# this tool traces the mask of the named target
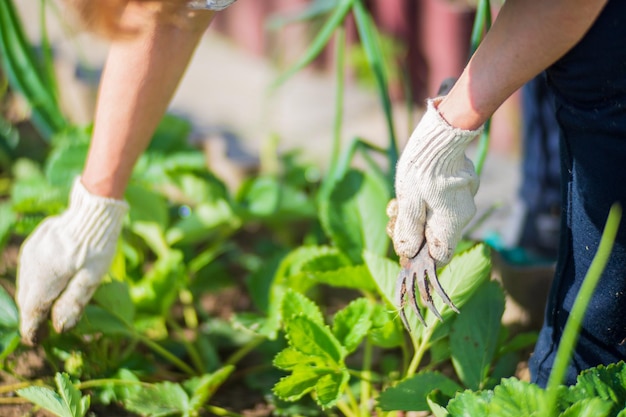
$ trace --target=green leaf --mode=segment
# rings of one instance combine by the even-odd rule
[[[3,369],[5,359],[12,353],[15,351],[20,344],[20,335],[17,329],[10,330],[2,328],[0,328],[0,369]]]
[[[491,415],[495,415],[505,417],[512,416],[529,416],[544,410],[545,412],[546,396],[546,392],[536,385],[519,380],[515,378],[502,379],[502,383],[494,388],[490,406]]]
[[[278,368],[284,370],[293,370],[300,366],[307,365],[324,366],[324,361],[318,356],[309,355],[301,352],[293,348],[289,347],[277,353],[273,361],[273,365]]]
[[[462,382],[469,388],[475,390],[482,388],[494,356],[498,342],[502,316],[504,309],[504,294],[498,283],[492,281],[484,283],[475,293],[473,297],[460,309],[461,313],[453,323],[450,335],[450,345],[453,365]]]
[[[361,263],[362,252],[366,249],[380,256],[386,252],[389,241],[385,233],[386,224],[388,220],[385,213],[385,207],[389,197],[389,193],[384,182],[376,176],[367,174],[354,170],[349,170],[342,179],[335,183],[327,199],[320,202],[320,220],[324,229],[335,245],[348,255],[353,262],[357,264]]]
[[[370,341],[375,345],[384,348],[390,349],[395,347],[402,346],[405,341],[404,336],[404,331],[399,321],[394,319],[391,312],[389,312],[383,305],[376,303],[378,304],[374,304],[374,309],[372,315],[372,325],[368,336]]]
[[[133,336],[133,330],[130,326],[115,315],[99,306],[90,304],[86,306],[83,316],[76,327],[76,331],[81,334],[97,334],[102,333],[106,335],[118,335]]]
[[[88,410],[90,401],[88,396],[82,397],[80,392],[71,382],[68,375],[64,373],[58,373],[54,376],[58,391],[63,399],[64,402],[70,411],[72,416],[81,417],[85,415]]]
[[[332,271],[352,265],[350,261],[341,251],[336,248],[325,246],[300,246],[290,252],[283,260],[280,265],[277,275],[279,279],[286,279],[295,275],[303,273],[318,273]]]
[[[155,223],[160,229],[165,230],[168,225],[168,209],[167,202],[162,195],[143,186],[133,182],[128,187],[124,196],[130,206],[129,215],[131,222],[131,230],[135,223]]]
[[[395,285],[400,269],[399,264],[383,256],[377,255],[366,250],[363,254],[363,258],[368,269],[377,286],[379,293],[390,307],[396,308],[394,303]]]
[[[247,211],[248,216],[265,219],[283,222],[295,219],[300,220],[306,218],[313,218],[316,214],[316,207],[306,193],[272,176],[263,176],[246,183],[240,192],[239,200],[242,205]]]
[[[55,148],[47,159],[45,172],[48,180],[51,185],[60,187],[64,189],[69,189],[75,178],[82,173],[86,158],[89,146],[87,143],[74,143],[69,145]]]
[[[509,341],[505,345],[501,347],[498,353],[500,355],[502,355],[513,352],[518,352],[528,347],[534,346],[537,340],[538,336],[537,332],[528,332],[524,333],[520,333],[516,335]]]
[[[376,285],[369,271],[365,265],[359,265],[342,267],[331,271],[316,272],[309,274],[311,281],[318,284],[325,284],[333,287],[344,288],[350,288],[365,291],[372,291],[376,289]]]
[[[337,249],[324,246],[302,246],[288,253],[281,262],[275,272],[268,291],[269,295],[267,302],[268,312],[268,317],[263,328],[258,331],[271,339],[275,338],[281,325],[282,313],[282,300],[288,287],[297,291],[304,292],[316,283],[312,278],[312,270],[331,269],[344,265],[349,265],[350,261]]]
[[[447,408],[450,417],[465,417],[488,416],[495,416],[498,414],[490,414],[489,402],[493,396],[493,392],[489,391],[471,392],[469,390],[459,394],[449,402]],[[519,414],[520,417],[525,414]],[[499,415],[498,415],[498,417],[504,417]]]
[[[458,384],[442,374],[435,372],[428,371],[422,372],[402,381],[395,386],[387,389],[382,392],[378,400],[378,404],[381,409],[385,411],[392,411],[396,410],[409,411],[425,411],[430,410],[427,401],[427,397],[432,391],[437,390],[450,397],[454,396],[456,393],[462,389]]]
[[[349,354],[357,348],[372,326],[372,322],[371,318],[373,310],[373,305],[368,299],[362,298],[353,301],[335,315],[333,325],[333,333],[337,339],[346,349]]]
[[[179,251],[168,251],[165,257],[159,258],[141,280],[135,284],[132,284],[130,294],[138,312],[165,315],[176,299],[178,293],[178,289],[186,280],[183,259],[183,254]]]
[[[11,201],[13,206],[13,210],[17,213],[33,213],[56,214],[63,210],[66,206],[67,198],[67,194],[62,192],[58,187],[52,187],[43,177],[35,176],[24,179],[16,180],[13,184],[11,195]]]
[[[180,195],[172,195],[171,197],[174,202],[191,206],[192,208],[204,202],[216,202],[222,200],[228,200],[229,196],[229,192],[223,182],[212,173],[203,171],[201,175],[188,173],[178,173],[172,179],[172,184]]]
[[[58,393],[46,387],[33,386],[16,391],[18,395],[47,410],[60,417],[84,417],[89,408],[90,402],[90,396],[81,397],[80,391],[74,387],[66,374],[57,373],[55,377]]]
[[[63,398],[54,391],[48,388],[32,386],[27,388],[21,389],[17,391],[18,395],[37,405],[59,417],[74,417],[63,402]]]
[[[0,328],[11,329],[17,329],[19,326],[19,315],[18,310],[15,303],[13,299],[1,285],[0,287]]]
[[[234,211],[230,203],[225,200],[218,200],[218,201],[202,203],[193,208],[190,214],[174,224],[166,233],[166,239],[169,244],[188,245],[204,241],[208,241],[217,237],[230,233],[235,230],[241,225],[241,221]]]
[[[614,415],[611,411],[613,404],[600,398],[587,398],[577,402],[568,408],[562,413],[561,412],[560,417],[604,417]]]
[[[445,395],[441,391],[435,390],[428,394],[426,398],[429,408],[432,413],[435,417],[448,417],[448,412],[445,407],[451,398]]]
[[[316,322],[305,316],[296,316],[287,322],[285,328],[287,338],[291,347],[305,354],[319,357],[328,360],[334,365],[339,366],[342,362],[346,354],[345,350],[331,332],[329,328]]]
[[[324,320],[321,312],[318,306],[312,301],[302,294],[289,289],[288,288],[282,301],[282,316],[284,321],[287,322],[296,316],[305,316],[314,322],[322,326],[324,325]]]
[[[598,397],[611,402],[614,404],[614,411],[621,409],[626,403],[626,365],[623,361],[616,364],[611,364],[607,366],[601,365],[591,369],[583,371],[578,377],[576,385],[570,389],[570,395],[574,395],[578,398],[587,398]]]
[[[459,309],[472,298],[473,294],[484,282],[490,278],[491,268],[491,259],[488,246],[481,244],[477,244],[474,248],[453,257],[450,263],[438,273],[440,283],[453,302]],[[456,314],[438,297],[433,297],[435,306],[445,321],[447,317]],[[429,327],[440,321],[430,310],[426,310],[425,317],[425,321]]]
[[[296,401],[313,390],[320,377],[319,372],[307,366],[303,366],[294,368],[293,373],[286,377],[281,378],[278,383],[275,384],[273,391],[279,398],[289,401]]]
[[[93,298],[96,303],[101,307],[122,321],[122,322],[131,327],[135,317],[135,308],[131,298],[128,285],[124,282],[115,280],[109,282],[103,283],[97,290]]]
[[[5,245],[8,240],[11,233],[14,225],[17,219],[16,213],[13,210],[10,202],[6,201],[0,203],[0,251],[2,251]]]
[[[130,411],[137,413],[143,416],[152,417],[157,417],[168,416],[174,414],[182,414],[188,411],[190,406],[189,402],[189,398],[187,394],[180,384],[165,381],[137,391],[131,394],[123,406]]]
[[[188,139],[192,129],[192,125],[188,120],[172,114],[166,113],[160,121],[146,152],[155,152],[167,154],[171,154],[177,151],[188,149],[189,147]]]
[[[344,370],[340,372],[329,373],[321,377],[315,385],[316,401],[322,408],[329,408],[335,405],[341,396],[343,392],[347,387],[350,376],[347,371]]]
[[[226,366],[215,372],[210,374],[206,374],[196,378],[189,380],[184,383],[184,386],[190,394],[190,398],[188,412],[198,412],[211,398],[217,390],[227,379],[235,369],[235,367],[231,365],[230,366]]]

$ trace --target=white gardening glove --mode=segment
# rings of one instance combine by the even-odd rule
[[[393,242],[394,248],[402,261],[415,257],[422,247],[425,238],[429,254],[439,267],[448,263],[453,254],[464,227],[474,215],[476,210],[473,198],[478,188],[479,181],[472,162],[465,156],[465,151],[469,143],[481,132],[482,128],[472,131],[454,128],[445,121],[436,108],[441,98],[427,101],[427,110],[411,136],[397,164],[395,185],[396,191],[396,199],[391,201],[388,207],[389,222],[388,232]]]
[[[116,245],[128,207],[126,202],[90,194],[84,187],[78,178],[74,183],[70,197],[69,208],[60,215],[45,219],[27,239],[21,248],[18,268],[16,297],[20,313],[20,326],[22,341],[31,345],[36,343],[38,329],[47,318],[52,307],[52,322],[56,332],[62,332],[70,329],[76,325],[85,307],[109,268],[115,253]]]

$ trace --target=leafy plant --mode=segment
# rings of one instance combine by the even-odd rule
[[[67,374],[58,373],[55,377],[55,381],[57,389],[56,391],[46,387],[34,386],[18,390],[17,394],[27,399],[33,403],[47,410],[60,417],[84,417],[89,408],[90,400],[90,396],[82,396],[80,391],[72,384]]]

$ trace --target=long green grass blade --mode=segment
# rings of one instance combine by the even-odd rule
[[[2,0],[0,4],[0,56],[2,65],[12,88],[24,95],[32,109],[32,121],[44,138],[49,140],[52,135],[64,129],[67,125],[67,121],[63,116],[50,86],[42,76],[37,64],[31,47],[25,36],[12,0]]]
[[[355,0],[341,0],[334,9],[334,11],[323,26],[309,47],[301,58],[275,81],[271,84],[271,89],[277,88],[299,71],[311,63],[322,51],[326,46],[336,29],[343,23],[346,16],[352,7]]]
[[[618,204],[614,204],[610,210],[607,222],[596,254],[591,264],[579,291],[564,329],[557,353],[556,359],[547,384],[548,397],[547,408],[548,413],[555,407],[557,399],[558,388],[563,382],[571,356],[576,344],[584,315],[596,287],[610,256],[622,216],[622,207]]]
[[[370,67],[374,75],[378,89],[379,99],[382,105],[386,120],[389,138],[389,143],[387,149],[389,180],[392,185],[395,172],[395,166],[398,159],[398,149],[393,119],[391,100],[389,93],[387,76],[385,72],[382,53],[379,39],[376,30],[375,25],[362,0],[356,0],[353,9],[357,27],[366,56]]]
[[[479,0],[477,7],[476,14],[471,35],[470,56],[474,54],[483,38],[486,31],[490,30],[492,17],[491,16],[491,11],[490,0]]]
[[[490,0],[480,0],[478,4],[475,18],[471,35],[469,57],[471,57],[476,51],[486,32],[491,28],[491,19],[492,21]],[[480,177],[486,158],[490,142],[490,138],[491,118],[485,124],[484,129],[479,139],[477,150],[477,154],[475,162],[476,172]]]
[[[58,102],[58,87],[55,75],[53,54],[52,53],[52,48],[48,34],[47,25],[47,8],[48,0],[40,0],[40,25],[42,33],[41,36],[41,42],[43,62],[42,69],[42,77],[44,78],[47,85],[55,100]]]
[[[346,42],[345,29],[341,27],[337,29],[336,42],[336,51],[335,55],[336,67],[335,109],[333,128],[333,141],[331,153],[331,160],[330,167],[334,167],[339,160],[341,148],[341,135],[344,112],[343,110],[344,104],[345,76],[345,56]]]
[[[292,14],[284,15],[271,16],[265,25],[268,30],[278,30],[290,24],[307,21],[320,16],[331,11],[336,5],[336,0],[315,0],[304,9]]]

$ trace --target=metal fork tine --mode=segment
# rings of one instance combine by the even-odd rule
[[[429,265],[427,273],[430,283],[434,288],[436,292],[441,298],[444,303],[451,308],[454,312],[459,313],[458,309],[451,300],[439,282],[435,267],[434,262]]]
[[[409,271],[410,274],[408,280],[409,286],[408,292],[409,296],[410,304],[414,312],[418,317],[421,323],[427,328],[427,325],[418,305],[415,292],[416,278],[416,274],[412,267]]]
[[[405,309],[405,300],[404,296],[406,292],[406,270],[403,268],[400,272],[397,279],[396,284],[394,297],[394,301],[395,305],[399,308],[399,314],[405,328],[410,332],[411,330],[406,316]]]

